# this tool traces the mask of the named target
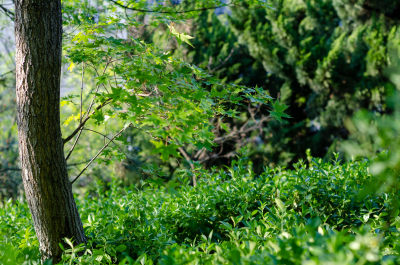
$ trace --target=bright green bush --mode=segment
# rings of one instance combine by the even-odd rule
[[[203,173],[198,186],[192,187],[177,181],[162,187],[153,182],[143,182],[141,186],[121,189],[115,184],[98,191],[98,196],[89,195],[78,201],[86,233],[89,239],[88,247],[83,256],[76,255],[83,247],[67,248],[70,242],[64,242],[65,252],[63,258],[64,263],[83,264],[228,264],[398,264],[400,217],[390,219],[390,202],[396,194],[385,193],[361,198],[357,194],[372,181],[368,172],[368,161],[343,164],[337,162],[325,163],[310,158],[310,163],[298,163],[295,170],[275,169],[266,169],[262,175],[255,176],[250,167],[242,161],[236,162],[229,169]],[[32,264],[39,259],[36,240],[26,204],[21,201],[14,202],[6,201],[0,211],[0,264]]]

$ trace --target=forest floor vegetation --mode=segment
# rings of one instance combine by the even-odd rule
[[[385,193],[370,195],[362,195],[364,190],[374,181],[368,172],[368,161],[345,163],[334,162],[326,163],[319,159],[313,159],[308,162],[299,162],[292,171],[283,168],[267,169],[260,175],[255,175],[246,161],[236,161],[228,169],[203,172],[196,187],[183,184],[178,180],[161,185],[151,181],[144,181],[140,187],[122,187],[115,182],[77,200],[84,226],[89,242],[87,246],[73,246],[73,242],[67,239],[62,244],[64,251],[62,263],[67,264],[336,264],[400,264],[400,221],[399,212],[390,207],[399,194]],[[0,264],[40,264],[38,245],[27,204],[21,199],[16,201],[9,200],[2,203],[0,210]]]

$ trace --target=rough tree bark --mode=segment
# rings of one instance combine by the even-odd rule
[[[86,242],[82,225],[72,193],[72,188],[68,178],[60,127],[60,83],[61,61],[62,27],[61,0],[15,0],[16,68],[16,84],[19,149],[24,187],[31,212],[43,259],[52,258],[57,261],[61,254],[59,244],[64,237],[73,238],[77,244]]]

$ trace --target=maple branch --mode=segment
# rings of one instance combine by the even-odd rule
[[[71,140],[81,129],[86,123],[93,115],[96,111],[97,110],[99,110],[110,103],[112,99],[110,99],[112,98],[108,99],[104,102],[98,106],[96,108],[93,112],[84,119],[82,121],[79,125],[69,136],[64,139],[63,140],[63,144],[64,144]]]
[[[94,130],[92,129],[85,128],[81,129],[84,130],[92,132],[100,135],[109,140],[116,145],[121,152],[127,157],[128,157],[128,156],[121,146],[114,141],[113,139],[102,133]]]
[[[119,136],[128,128],[132,125],[131,124],[127,126],[126,126],[122,129],[109,140],[97,153],[87,164],[81,171],[71,182],[72,185],[87,169],[93,162],[109,145],[112,142]]]
[[[82,64],[82,72],[81,83],[80,100],[80,124],[82,123],[83,111],[83,97],[84,79],[84,64]],[[83,127],[82,127],[69,152],[67,156],[66,155],[66,160],[68,160],[75,148],[79,140],[82,133],[82,131]]]
[[[79,131],[79,133],[72,146],[68,154],[65,159],[68,160],[76,146],[79,139],[82,133],[83,128],[82,127]]]

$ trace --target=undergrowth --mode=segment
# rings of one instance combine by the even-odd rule
[[[374,181],[369,174],[367,161],[347,163],[325,163],[317,159],[307,164],[301,162],[295,165],[295,170],[267,169],[260,175],[256,176],[250,167],[239,161],[226,170],[217,170],[202,173],[198,184],[195,188],[176,181],[161,185],[151,182],[143,182],[140,187],[122,187],[114,183],[108,190],[101,190],[95,195],[88,195],[77,201],[88,239],[88,246],[73,246],[73,242],[67,239],[62,244],[64,251],[62,263],[71,264],[338,264],[400,264],[399,251],[399,239],[400,218],[397,211],[391,209],[392,201],[398,199],[398,194],[385,193],[363,196],[359,194]],[[39,264],[38,244],[33,228],[28,207],[24,200],[4,202],[0,210],[0,264]]]

